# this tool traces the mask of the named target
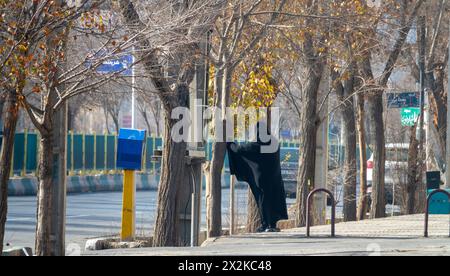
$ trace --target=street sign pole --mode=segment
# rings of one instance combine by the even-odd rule
[[[418,25],[419,57],[420,81],[420,118],[418,130],[418,137],[420,152],[423,148],[424,137],[423,133],[424,125],[424,114],[425,92],[425,66],[426,44],[425,46],[426,40],[426,32],[425,17],[421,16],[419,19]]]
[[[119,131],[117,157],[117,167],[124,170],[123,173],[123,191],[122,214],[121,235],[120,233],[121,241],[133,241],[135,237],[136,209],[136,196],[135,171],[139,171],[142,170],[142,161],[146,138],[147,140],[146,131],[144,131],[133,129],[122,129]]]
[[[135,171],[133,170],[124,170],[123,181],[123,204],[122,217],[121,240],[124,241],[131,241],[135,239],[136,211],[136,204],[135,200],[136,196]],[[135,64],[135,48],[133,45],[132,49],[131,80],[131,98],[131,127],[136,130],[136,125],[135,106],[136,102],[135,85],[136,84],[134,62]]]

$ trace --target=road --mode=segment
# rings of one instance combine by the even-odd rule
[[[79,248],[84,249],[86,239],[103,236],[116,235],[120,232],[122,193],[93,193],[89,194],[69,195],[67,199],[67,216],[66,245],[72,248]],[[34,243],[36,223],[36,197],[9,197],[9,204],[8,221],[6,227],[5,244],[12,246],[25,246],[34,248]],[[153,230],[153,223],[155,219],[157,191],[142,191],[137,193],[136,198],[136,227],[137,235],[142,236],[150,236]],[[240,215],[245,214],[246,208],[247,190],[237,189],[237,209]],[[223,210],[224,215],[223,222],[225,227],[228,220],[229,194],[228,190],[223,190]],[[202,222],[205,222],[206,213],[204,209]]]
[[[93,193],[73,195],[69,195],[67,199],[67,208],[66,245],[71,248],[79,249],[83,251],[87,239],[98,237],[117,235],[120,231],[122,202],[122,193],[117,192],[113,193]],[[36,223],[36,197],[9,197],[8,221],[6,226],[5,243],[7,247],[24,246],[34,248],[34,244]],[[136,232],[138,236],[151,236],[153,231],[153,224],[155,219],[157,191],[139,191],[136,195]],[[243,225],[246,219],[247,201],[247,189],[237,189],[236,196],[236,201],[238,214],[237,223]],[[223,224],[226,229],[229,219],[229,190],[224,188],[222,205],[223,211]],[[203,228],[206,228],[205,222],[206,214],[205,207],[203,203],[203,215],[202,220]],[[342,217],[342,207],[338,205],[337,212],[337,218]],[[294,203],[295,199],[287,199],[288,207]],[[328,216],[331,214],[328,209]]]

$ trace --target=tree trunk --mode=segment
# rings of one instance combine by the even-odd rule
[[[301,138],[300,138],[298,178],[297,197],[297,203],[296,224],[298,227],[302,227],[306,225],[306,214],[307,198],[309,193],[314,186],[316,151],[316,138],[318,125],[317,110],[317,106],[318,92],[321,80],[323,70],[318,70],[312,66],[308,66],[305,76],[306,83],[304,87],[303,99],[304,99],[302,108],[304,112],[300,120]]]
[[[116,132],[114,133],[118,134],[120,129],[119,124],[119,116],[115,114],[111,113],[110,113],[113,120],[113,121],[115,128],[115,129]]]
[[[103,111],[105,119],[105,124],[107,132],[107,134],[111,134],[111,133],[109,125],[109,112],[107,108],[107,104],[105,103],[103,107]]]
[[[171,133],[172,129],[177,121],[171,119],[171,110],[166,110],[165,122],[164,145],[161,173],[158,195],[158,207],[154,235],[154,247],[160,247],[179,246],[181,241],[178,234],[179,220],[179,212],[181,207],[178,203],[179,193],[179,186],[186,182],[185,175],[185,157],[187,148],[187,144],[184,142],[177,143],[172,140]]]
[[[365,130],[365,124],[364,105],[365,107],[364,95],[358,93],[356,97],[357,97],[357,122],[358,138],[359,146],[360,168],[360,190],[358,206],[358,211],[357,216],[358,220],[364,220],[366,216],[368,209],[368,204],[367,189],[368,191],[367,182],[367,155],[366,151]]]
[[[203,167],[203,171],[206,182],[205,196],[206,206],[207,206],[206,211],[206,225],[207,229],[212,229],[212,226],[213,222],[211,218],[212,216],[211,211],[212,213],[212,209],[207,207],[210,207],[212,203],[213,196],[212,195],[212,189],[210,173],[211,171],[211,162],[206,162]],[[209,235],[209,233],[206,234]]]
[[[381,78],[376,81],[375,80],[371,66],[371,46],[367,45],[361,65],[362,76],[369,85],[375,87],[368,96],[368,115],[370,123],[370,139],[373,144],[374,165],[373,172],[372,205],[370,214],[370,218],[381,218],[386,216],[385,183],[385,139],[383,113],[383,97],[384,87],[386,87],[398,60],[416,17],[425,1],[419,0],[415,4],[409,16],[406,15],[406,9],[402,16],[409,19],[404,21],[394,45],[388,57],[384,70],[381,75]],[[376,28],[374,29],[368,29],[368,36],[375,38],[376,34]]]
[[[145,110],[141,112],[142,115],[146,124],[147,128],[148,134],[151,134],[151,126],[150,121],[149,121],[147,112]]]
[[[156,137],[161,137],[161,129],[159,120],[155,120],[156,122]]]
[[[222,232],[222,175],[226,153],[226,143],[217,141],[213,145],[211,164],[210,180],[211,190],[211,197],[210,205],[206,207],[211,210],[207,211],[211,214],[210,221],[211,228],[207,230],[208,237],[216,237],[221,236]],[[224,131],[226,129],[226,115],[225,117],[226,108],[229,107],[230,97],[231,81],[230,77],[231,75],[230,70],[227,69],[216,72],[214,85],[216,101],[215,99],[215,107],[222,107],[222,112],[221,117]],[[225,141],[226,135],[225,132],[222,138]],[[219,114],[215,114],[215,116],[219,116]],[[214,122],[216,122],[216,118],[214,118]]]
[[[342,82],[340,79],[340,75],[335,71],[331,73],[334,81],[334,85],[341,107],[341,111],[343,122],[343,143],[345,151],[344,156],[344,172],[343,187],[344,191],[343,200],[343,205],[344,221],[356,221],[357,216],[356,193],[357,180],[356,143],[356,124],[354,102],[354,89],[355,83],[354,72],[356,65],[352,64],[349,68],[350,77]]]
[[[372,192],[371,196],[372,202],[369,219],[385,217],[386,204],[385,195],[385,140],[383,110],[383,90],[379,86],[385,86],[385,84],[381,84],[377,85],[373,74],[371,62],[371,54],[369,51],[364,54],[365,56],[359,66],[361,77],[369,83],[366,94],[367,104],[367,123],[368,135],[367,139],[372,147],[373,153],[372,188]]]
[[[0,156],[0,200],[0,256],[3,251],[4,236],[7,217],[8,193],[8,185],[12,163],[13,148],[15,132],[18,119],[19,109],[18,110],[17,100],[15,92],[8,92],[5,107],[5,117],[3,129],[3,137]]]
[[[356,201],[356,190],[357,182],[356,176],[357,172],[356,155],[356,140],[355,119],[353,106],[349,107],[346,107],[344,113],[344,130],[346,134],[344,138],[345,156],[344,164],[345,168],[344,175],[344,221],[356,221],[356,212],[357,208]],[[350,104],[353,105],[353,99]]]
[[[343,143],[345,148],[344,171],[344,200],[343,205],[344,221],[356,221],[356,212],[357,208],[356,203],[356,191],[357,181],[356,176],[357,172],[356,155],[356,132],[355,125],[356,127],[353,96],[349,93],[344,93],[345,102],[342,108],[342,114],[344,123],[343,125],[345,134]],[[353,89],[351,89],[351,93],[353,93]]]
[[[447,67],[448,60],[446,60],[443,67],[439,67],[435,69],[436,74],[436,78],[434,78],[433,72],[427,73],[427,83],[431,90],[431,97],[429,97],[429,105],[431,110],[433,114],[435,114],[433,123],[437,130],[437,137],[438,147],[442,153],[441,155],[445,158],[446,154],[447,116],[447,109],[446,105],[447,99],[447,93],[445,93],[445,88],[444,81],[447,76],[443,68]]]
[[[68,131],[73,131],[75,127],[75,121],[77,113],[77,110],[79,110],[79,107],[73,107],[73,103],[69,100],[68,107],[68,112],[67,116],[68,116],[67,120],[68,124]]]
[[[419,142],[416,138],[417,123],[411,130],[409,150],[408,155],[408,170],[406,188],[403,192],[404,199],[402,201],[402,213],[406,215],[411,215],[416,213],[416,203],[417,179],[419,169],[418,164],[418,150]]]
[[[3,107],[4,109],[5,102],[5,98],[4,100],[5,94],[2,90],[2,92],[0,92],[0,122],[2,121],[4,112]]]
[[[54,171],[53,164],[53,136],[51,132],[41,133],[38,173],[38,194],[37,217],[36,241],[35,248],[37,256],[54,256],[51,239],[52,239],[51,233],[53,205],[52,199],[53,189],[53,175]]]
[[[372,196],[372,203],[370,215],[371,219],[386,217],[385,183],[385,139],[383,113],[383,100],[382,91],[378,91],[378,92],[368,97],[368,115],[371,127],[370,136],[373,143],[373,150],[374,162],[373,173]]]
[[[38,187],[37,210],[37,223],[35,239],[35,248],[37,256],[65,256],[65,226],[66,204],[66,178],[67,170],[66,166],[67,162],[66,156],[67,130],[67,118],[68,106],[66,102],[59,110],[52,109],[57,100],[56,96],[57,92],[53,90],[49,92],[48,102],[46,104],[49,108],[40,129],[41,138],[39,146],[40,150],[38,165]]]
[[[221,181],[224,164],[225,157],[226,153],[226,143],[220,142],[215,142],[213,145],[213,149],[211,162],[210,183],[210,189],[211,198],[210,205],[206,207],[209,209],[210,216],[210,220],[209,224],[211,227],[207,232],[208,237],[217,237],[222,235],[222,181]]]
[[[249,188],[248,195],[248,204],[247,219],[246,232],[251,233],[255,233],[257,230],[262,224],[261,220],[261,216],[257,203],[253,194]]]

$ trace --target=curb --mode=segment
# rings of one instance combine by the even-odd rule
[[[109,192],[122,191],[123,183],[123,175],[119,174],[113,175],[78,176],[71,176],[67,178],[67,193],[70,194],[90,193],[101,192]],[[37,179],[34,177],[28,177],[26,178],[16,178],[10,179],[8,187],[8,196],[33,196],[37,195]],[[137,190],[155,190],[158,188],[159,176],[151,174],[136,174],[136,186]]]
[[[20,248],[22,247],[14,247],[16,248],[7,249],[2,252],[1,256],[8,257],[22,257],[33,256],[33,253],[31,248],[26,247]]]

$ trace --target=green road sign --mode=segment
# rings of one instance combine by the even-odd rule
[[[420,115],[420,108],[403,108],[401,111],[401,122],[402,126],[414,126],[418,119]]]

